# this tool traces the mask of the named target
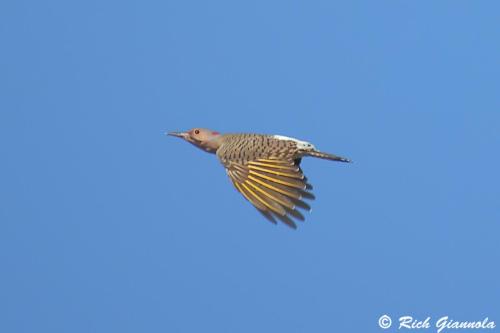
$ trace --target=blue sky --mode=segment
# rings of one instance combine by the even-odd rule
[[[0,3],[0,139],[1,169],[0,201],[0,332],[381,332],[376,320],[384,313],[396,318],[406,314],[422,319],[447,315],[458,320],[482,320],[486,315],[500,324],[499,210],[500,84],[499,3],[491,1],[207,1],[45,1],[21,0]],[[268,223],[233,189],[216,157],[163,134],[165,130],[182,130],[203,126],[223,132],[253,132],[288,135],[313,142],[320,149],[352,158],[356,163],[348,165],[313,159],[303,160],[303,168],[316,189],[312,212],[296,231]]]

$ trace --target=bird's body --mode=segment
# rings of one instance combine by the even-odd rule
[[[297,208],[310,210],[310,206],[302,199],[315,199],[310,191],[312,187],[307,181],[299,165],[303,156],[309,156],[349,163],[349,159],[318,151],[311,143],[280,135],[242,134],[221,134],[217,132],[205,129],[193,129],[186,132],[180,133],[174,132],[168,134],[183,138],[194,145],[208,152],[216,154],[237,190],[267,218],[272,222],[276,222],[276,218],[295,228],[295,224],[291,217],[304,221],[304,217]]]
[[[286,140],[278,136],[254,134],[224,134],[221,139],[222,144],[216,153],[221,162],[225,165],[229,163],[238,161],[243,163],[250,160],[274,158],[275,159],[286,159],[286,160],[298,158],[300,153],[300,149],[297,143],[299,141]],[[304,145],[302,148],[306,148]]]

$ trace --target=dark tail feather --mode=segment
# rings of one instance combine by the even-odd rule
[[[350,159],[342,157],[336,155],[312,150],[314,151],[307,151],[306,150],[305,155],[314,157],[324,159],[335,161],[350,163],[352,162]]]

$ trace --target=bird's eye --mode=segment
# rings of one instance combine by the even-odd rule
[[[197,136],[200,132],[197,128],[194,132]]]

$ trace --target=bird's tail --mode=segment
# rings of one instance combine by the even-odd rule
[[[336,155],[318,151],[316,150],[305,151],[305,155],[323,159],[335,161],[350,163],[352,162],[350,159],[342,157]]]

